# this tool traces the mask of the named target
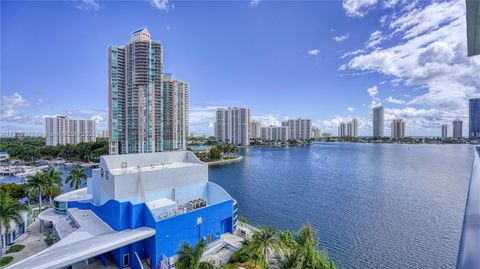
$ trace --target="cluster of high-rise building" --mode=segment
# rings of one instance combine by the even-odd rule
[[[373,119],[372,123],[373,127],[373,137],[379,138],[384,137],[384,107],[380,105],[372,108],[372,113]],[[400,118],[396,118],[391,121],[391,138],[404,138],[405,136],[406,125],[405,120]]]
[[[474,98],[469,100],[469,116],[468,137],[471,138],[480,138],[480,98]],[[463,121],[459,119],[452,121],[452,137],[458,139],[463,138]],[[441,138],[448,138],[448,124],[441,124]]]
[[[48,146],[54,146],[72,144],[76,144],[86,142],[94,142],[96,139],[96,124],[94,120],[81,120],[71,119],[66,116],[58,116],[54,117],[45,117],[45,137],[46,135],[45,144]]]
[[[342,122],[338,127],[338,137],[358,137],[358,119],[355,118],[348,122]]]
[[[164,74],[163,69],[163,48],[160,42],[152,40],[149,31],[145,28],[132,33],[128,45],[112,46],[108,49],[109,97],[109,154],[146,153],[168,150],[186,150],[186,137],[188,133],[188,84],[174,78],[172,74]]]
[[[214,135],[219,142],[236,145],[247,146],[250,144],[250,139],[259,139],[263,141],[277,141],[284,142],[291,140],[305,141],[314,137],[312,122],[310,119],[305,119],[299,118],[286,120],[282,122],[281,126],[262,126],[260,122],[251,120],[250,113],[250,109],[246,108],[232,107],[226,108],[218,108],[216,112],[216,120],[214,126]],[[318,128],[314,130],[318,133],[320,132]]]

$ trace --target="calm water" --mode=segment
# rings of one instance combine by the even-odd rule
[[[251,223],[270,225],[282,229],[297,229],[304,223],[310,222],[319,232],[322,247],[326,247],[339,268],[454,268],[455,266],[473,154],[471,146],[461,145],[420,145],[325,143],[304,147],[278,148],[252,148],[245,151],[245,158],[241,162],[210,168],[210,179],[225,188],[239,202],[239,214],[247,217]]]
[[[70,168],[69,168],[62,166],[54,166],[56,170],[62,173],[62,177],[63,183],[61,188],[62,192],[67,192],[73,190],[74,190],[74,188],[70,188],[69,184],[70,183],[66,184],[66,178],[70,173]],[[6,176],[0,178],[0,183],[23,183],[25,180],[25,178],[17,176]],[[89,179],[92,175],[92,169],[90,168],[85,168],[86,174]],[[83,185],[86,186],[86,180]]]

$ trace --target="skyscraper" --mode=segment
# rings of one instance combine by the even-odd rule
[[[463,137],[462,130],[462,123],[464,123],[460,120],[454,120],[453,123],[453,138],[461,138]]]
[[[232,107],[234,108],[218,108],[216,114],[215,130],[215,135],[216,139],[220,142],[236,145],[249,146],[249,139],[250,131],[249,133],[250,123],[250,109],[244,108]]]
[[[250,131],[250,139],[260,139],[261,137],[261,126],[259,122],[255,121],[251,121],[250,124],[249,133]]]
[[[448,125],[446,124],[442,124],[441,127],[441,138],[445,139],[448,138]]]
[[[311,138],[312,132],[312,124],[311,119],[306,119],[298,118],[296,119],[291,119],[283,121],[282,122],[282,126],[290,127],[289,128],[289,139],[298,140],[308,140]]]
[[[76,144],[86,142],[92,142],[96,141],[96,124],[94,120],[79,120],[71,119],[66,116],[59,116],[55,117],[45,117],[45,125],[46,137],[45,144],[48,146],[52,146],[72,144]]]
[[[312,138],[316,139],[321,137],[321,132],[319,127],[315,126],[313,126],[312,129]]]
[[[393,121],[392,119],[391,130],[391,137],[394,138],[404,138],[405,136],[405,121],[402,119],[394,119]]]
[[[164,74],[163,79],[163,115],[164,119],[163,124],[163,150],[179,150],[186,149],[186,143],[188,132],[188,84],[184,82],[174,79],[172,74]]]
[[[165,86],[163,82],[163,68],[162,45],[157,41],[152,40],[149,31],[145,28],[132,33],[128,44],[123,46],[110,46],[108,52],[109,72],[109,128],[110,154],[145,153],[173,149],[186,149],[185,137],[188,129],[188,87],[186,83],[175,80],[167,74]]]
[[[358,119],[354,118],[348,123],[347,124],[347,136],[352,137],[358,137]]]
[[[373,137],[383,137],[384,135],[384,110],[383,106],[378,106],[373,108]]]
[[[343,122],[339,124],[338,129],[338,137],[346,137],[347,135],[347,124]]]
[[[469,137],[472,138],[480,138],[480,98],[469,99]]]

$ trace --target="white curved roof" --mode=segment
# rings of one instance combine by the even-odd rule
[[[79,201],[91,200],[93,195],[87,192],[87,188],[80,188],[82,189],[75,190],[70,192],[64,193],[54,198],[55,201],[60,202]]]

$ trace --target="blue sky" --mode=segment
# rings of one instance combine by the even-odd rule
[[[478,95],[480,87],[480,58],[466,58],[464,1],[349,0],[339,1],[169,1],[162,0],[122,2],[82,1],[45,1],[41,2],[1,1],[1,132],[20,130],[30,132],[43,132],[43,119],[46,115],[67,114],[74,118],[97,119],[97,130],[107,129],[107,50],[109,45],[127,44],[130,32],[146,26],[155,40],[159,40],[164,45],[164,70],[190,83],[190,128],[192,132],[213,134],[214,108],[222,106],[241,106],[251,108],[253,118],[265,124],[275,124],[288,117],[311,117],[316,125],[335,134],[337,124],[353,117],[360,118],[360,135],[371,135],[371,107],[380,103],[386,107],[386,134],[392,117],[401,117],[407,120],[407,135],[440,135],[440,124],[459,118],[467,121],[467,99]]]

